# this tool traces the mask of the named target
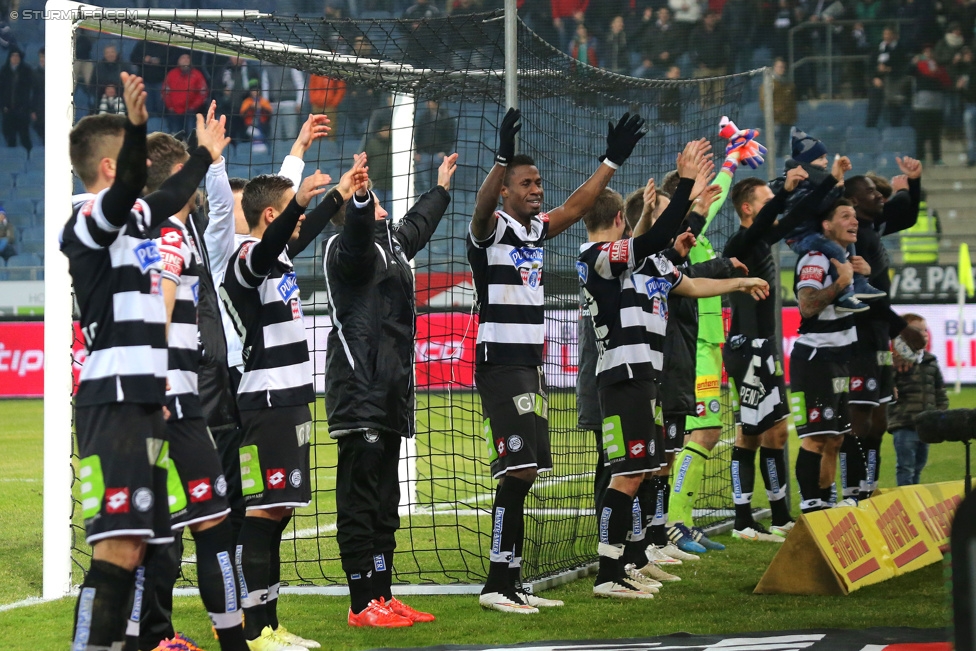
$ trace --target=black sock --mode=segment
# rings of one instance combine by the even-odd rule
[[[602,430],[592,430],[596,440],[597,462],[594,479],[594,505],[601,503],[604,494],[609,484],[610,478],[610,469],[605,466],[603,452],[602,443],[603,435]]]
[[[373,598],[378,599],[382,597],[385,601],[389,602],[392,598],[392,587],[393,553],[392,551],[374,554],[373,560],[374,564],[372,578],[372,582]]]
[[[853,434],[847,434],[842,443],[839,454],[839,460],[841,475],[842,498],[857,498],[859,493],[865,484],[867,471],[865,463],[866,461],[861,439]]]
[[[647,528],[653,516],[656,498],[656,487],[653,479],[649,478],[642,482],[639,488],[632,507],[632,522],[630,534],[630,538],[626,543],[624,557],[625,564],[631,564],[639,569],[645,566],[648,562],[645,550],[648,544],[646,537]]]
[[[772,526],[782,526],[790,522],[791,518],[787,503],[787,470],[785,453],[783,449],[760,447],[760,456],[761,472],[772,512]]]
[[[755,451],[735,446],[732,452],[731,469],[732,489],[735,514],[734,529],[741,530],[751,527],[755,524],[752,512],[752,506],[751,502],[755,483]]]
[[[201,599],[214,625],[222,651],[248,651],[242,626],[242,613],[234,563],[234,547],[232,537],[232,527],[229,520],[225,519],[215,526],[203,531],[193,532],[193,537],[196,545],[198,582]]]
[[[524,504],[525,500],[523,499],[515,510],[514,515],[515,528],[514,537],[514,543],[512,559],[509,564],[508,578],[510,586],[515,586],[519,589],[522,589],[521,578],[521,569],[525,530],[524,515]]]
[[[126,609],[134,586],[135,572],[101,560],[93,560],[83,583],[76,603],[74,633],[74,648],[99,647],[110,647],[114,644],[124,642],[128,611]]]
[[[499,483],[492,511],[492,537],[489,570],[484,592],[503,592],[511,588],[509,568],[515,555],[519,535],[522,530],[522,506],[532,484],[511,476],[507,476]]]
[[[600,528],[598,551],[599,557],[599,567],[596,584],[619,579],[624,576],[622,559],[626,535],[632,521],[633,498],[622,492],[609,487],[604,496],[603,504],[599,507],[597,512]]]
[[[135,572],[133,593],[131,601],[130,614],[126,624],[125,635],[125,643],[122,651],[138,651],[138,647],[140,631],[140,623],[144,609],[145,581],[145,575],[146,571],[145,564],[146,560],[144,557],[143,565],[137,568]]]
[[[358,614],[367,608],[369,604],[374,597],[374,592],[372,584],[372,575],[375,568],[363,568],[355,572],[347,572],[346,575],[350,593],[351,609],[353,613]]]
[[[280,549],[282,536],[293,516],[289,513],[281,521],[274,537],[271,542],[269,564],[269,587],[266,608],[269,624],[276,631],[279,625],[277,607],[280,588],[281,560]]]
[[[874,490],[876,490],[880,473],[881,463],[881,458],[880,451],[882,439],[874,437],[866,437],[861,441],[865,460],[865,484],[859,492],[859,499],[866,499],[870,498]]]
[[[796,476],[801,498],[801,511],[805,513],[818,510],[823,508],[822,496],[819,484],[821,455],[801,447],[798,453],[795,469]]]
[[[658,476],[653,478],[656,493],[654,505],[654,509],[649,528],[649,536],[650,542],[656,546],[661,547],[666,546],[669,542],[667,534],[667,515],[670,491],[669,477],[665,476]]]
[[[258,517],[246,517],[241,529],[239,544],[241,545],[241,572],[245,581],[241,591],[245,595],[242,601],[244,613],[244,628],[246,639],[253,640],[260,636],[264,627],[269,626],[266,603],[270,577],[270,565],[271,547],[275,537],[279,522],[274,520]]]

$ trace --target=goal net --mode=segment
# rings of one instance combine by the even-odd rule
[[[477,318],[464,240],[478,187],[492,165],[497,129],[505,109],[503,15],[478,13],[421,21],[375,17],[355,20],[206,11],[196,16],[107,11],[82,17],[72,25],[77,51],[88,58],[72,56],[73,120],[117,105],[112,96],[120,66],[145,76],[150,97],[150,132],[183,130],[184,117],[172,109],[195,104],[194,89],[179,97],[161,92],[171,71],[189,63],[183,74],[202,77],[201,112],[213,98],[227,118],[233,143],[224,153],[231,178],[277,172],[309,110],[330,115],[332,134],[315,142],[305,156],[307,174],[318,167],[336,180],[358,151],[366,151],[378,195],[395,220],[405,213],[416,197],[436,183],[436,169],[444,154],[459,153],[449,209],[428,246],[414,261],[417,293],[416,385],[416,438],[404,442],[400,469],[402,522],[395,559],[396,582],[434,591],[470,591],[486,577],[494,483],[488,469],[480,402],[472,382]],[[604,148],[608,121],[635,110],[647,119],[650,131],[612,181],[612,187],[625,195],[653,177],[661,182],[686,140],[707,136],[719,150],[717,127],[721,115],[736,116],[743,104],[757,99],[761,71],[705,80],[692,79],[689,68],[676,80],[640,79],[597,69],[556,49],[518,23],[518,101],[523,117],[519,150],[534,157],[544,177],[546,206],[557,206],[595,170]],[[594,472],[597,462],[593,432],[578,429],[576,403],[578,284],[574,263],[585,232],[580,223],[546,245],[546,371],[554,471],[538,479],[527,503],[523,572],[528,583],[560,575],[595,561]],[[295,514],[282,546],[283,583],[325,590],[345,584],[335,538],[336,445],[327,434],[327,416],[321,396],[312,407],[315,423],[312,444],[313,504]],[[330,327],[322,267],[322,242],[333,232],[330,227],[296,261],[318,394],[323,394],[326,335]],[[724,438],[710,461],[696,509],[697,522],[706,526],[730,517],[729,466],[733,428],[726,390]],[[70,541],[74,585],[88,566],[76,475]],[[717,251],[739,224],[727,206],[706,233]],[[48,200],[48,239],[69,212],[63,191],[56,209]],[[193,585],[192,540],[187,536],[182,585]],[[65,180],[64,169],[48,161],[48,184]],[[75,343],[74,367],[84,362],[80,342]]]

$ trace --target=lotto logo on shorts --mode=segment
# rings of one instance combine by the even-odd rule
[[[861,391],[864,387],[864,377],[854,376],[850,378],[850,391]]]
[[[273,469],[267,469],[266,474],[266,485],[269,490],[276,489],[285,489],[285,480],[286,476],[284,468],[275,468]]]
[[[646,458],[647,448],[643,441],[632,442],[628,447],[628,458],[634,459],[635,458]]]
[[[507,455],[507,449],[504,437],[499,439],[495,440],[495,448],[497,452],[498,457],[503,457]]]
[[[701,401],[696,403],[696,415],[699,417],[704,417],[706,412],[705,402]]]
[[[809,409],[808,414],[808,422],[813,423],[818,423],[821,419],[821,412],[819,408],[814,407]]]
[[[211,485],[209,479],[199,479],[188,483],[189,494],[191,503],[196,503],[211,500],[213,495]]]
[[[128,488],[107,488],[105,491],[105,503],[106,513],[112,514],[129,513],[129,492]]]

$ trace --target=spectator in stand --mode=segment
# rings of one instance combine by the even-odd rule
[[[692,30],[702,19],[702,4],[700,0],[668,0],[667,3],[672,13],[679,31],[684,39],[687,39]]]
[[[0,108],[3,118],[3,133],[7,147],[16,147],[18,136],[21,144],[29,153],[32,147],[30,128],[31,95],[33,86],[33,79],[31,67],[22,60],[22,51],[14,49],[9,52],[5,65],[0,70]]]
[[[406,10],[403,15],[404,19],[412,21],[417,20],[417,21],[441,17],[442,11],[429,0],[415,0],[415,3]]]
[[[758,23],[756,19],[760,12],[760,6],[756,0],[727,0],[721,13],[722,21],[729,39],[734,45],[731,49],[730,72],[739,72],[752,68],[753,41],[756,27]]]
[[[883,109],[887,109],[887,118],[890,126],[902,126],[908,90],[908,79],[906,75],[908,59],[908,54],[899,41],[894,27],[886,26],[882,33],[882,41],[878,46],[874,72],[868,92],[868,104],[866,126],[876,127],[881,116]]]
[[[882,24],[873,21],[889,19],[892,13],[883,0],[856,0],[853,6],[853,13],[852,18],[863,22],[861,26],[869,43],[875,43],[880,42],[882,35]]]
[[[126,111],[123,97],[118,97],[117,88],[114,84],[107,84],[99,103],[98,114],[112,114],[125,115]]]
[[[642,55],[642,65],[633,76],[648,78],[663,76],[669,67],[676,64],[678,58],[684,51],[684,35],[674,22],[671,11],[667,6],[661,6],[656,13],[656,19],[652,20],[654,13],[650,7],[645,9],[642,22],[636,39]]]
[[[934,59],[932,45],[925,45],[921,53],[914,58],[912,64],[912,73],[917,81],[912,103],[913,121],[916,133],[916,155],[920,161],[925,161],[925,144],[929,143],[932,159],[935,165],[943,165],[941,145],[946,95],[952,85],[947,70]]]
[[[772,75],[773,91],[773,114],[775,129],[776,156],[781,157],[791,152],[790,132],[797,119],[797,103],[795,86],[787,77],[786,62],[781,58],[777,57],[774,62]],[[760,109],[765,113],[765,88],[761,86],[759,96]]]
[[[950,8],[948,16],[950,21],[959,23],[964,37],[970,45],[976,43],[976,0],[959,0]]]
[[[76,30],[75,35],[75,50],[74,54],[75,58],[73,66],[74,77],[77,85],[83,87],[87,87],[91,83],[94,67],[94,63],[92,59],[92,51],[93,47],[91,39],[87,35],[85,30]],[[86,88],[86,92],[90,95],[90,91]]]
[[[888,409],[888,428],[892,434],[896,455],[896,479],[898,486],[920,484],[920,474],[927,462],[929,445],[920,441],[915,424],[915,417],[921,412],[931,410],[947,411],[949,404],[945,384],[936,356],[926,350],[921,350],[909,366],[902,365],[896,372],[897,402],[890,403]],[[907,314],[903,316],[908,325],[922,331],[927,345],[929,340],[927,324],[924,318],[916,314]]]
[[[41,47],[38,53],[38,65],[33,72],[33,87],[31,95],[31,108],[30,119],[35,132],[38,136],[42,146],[44,143],[45,121],[45,48]]]
[[[364,150],[366,154],[369,167],[369,177],[373,184],[373,191],[382,206],[392,198],[392,148],[390,123],[380,124],[378,129],[367,134]]]
[[[312,74],[309,79],[308,91],[311,110],[312,114],[324,114],[329,117],[331,130],[326,137],[335,139],[338,135],[339,129],[341,123],[339,119],[340,114],[339,107],[346,94],[346,82],[341,79]]]
[[[248,61],[240,57],[230,56],[221,71],[215,84],[214,98],[217,102],[216,114],[228,116],[228,129],[227,134],[235,143],[245,136],[246,129],[240,113],[240,108],[248,94],[251,80],[259,79],[260,70],[256,64],[248,65]]]
[[[671,124],[679,124],[681,121],[681,115],[682,99],[681,86],[675,85],[670,85],[661,89],[658,96],[658,121]],[[681,78],[681,70],[678,65],[672,64],[665,73],[665,78],[669,80],[677,80]]]
[[[920,51],[922,46],[927,43],[933,43],[939,39],[941,35],[937,21],[938,14],[935,4],[935,0],[901,0],[901,4],[896,11],[895,18],[906,21],[899,24],[900,33],[899,38],[908,53]]]
[[[349,122],[346,133],[360,135],[365,131],[368,122],[373,112],[383,105],[385,99],[382,91],[350,82],[347,86],[345,101],[346,115]],[[376,51],[366,36],[356,36],[353,42],[353,52],[360,59],[376,58]]]
[[[95,87],[94,98],[100,98],[104,93],[105,86],[109,84],[119,84],[120,76],[123,71],[128,72],[128,66],[118,59],[118,49],[113,45],[106,45],[103,49],[103,58],[95,65],[92,83]]]
[[[850,56],[857,56],[862,57],[866,60],[870,60],[873,50],[868,31],[862,22],[856,22],[846,34],[844,41],[843,54]],[[866,91],[865,80],[867,73],[864,61],[859,60],[849,62],[844,65],[843,82],[850,85],[853,93],[857,96],[864,96]]]
[[[585,16],[590,0],[550,0],[552,23],[557,39],[556,43],[567,50],[575,32],[576,25],[584,22]]]
[[[16,231],[14,225],[8,220],[4,210],[0,207],[0,255],[5,261],[17,253],[13,243],[16,241]]]
[[[262,94],[271,103],[274,118],[267,133],[270,139],[283,139],[291,141],[297,137],[299,128],[298,118],[303,108],[306,83],[304,74],[296,69],[283,66],[270,65],[262,67]]]
[[[945,35],[936,44],[933,51],[933,57],[938,64],[946,69],[954,80],[953,70],[962,60],[961,50],[964,45],[964,39],[960,23],[949,23]],[[947,136],[951,139],[958,139],[963,129],[962,119],[963,115],[961,97],[953,86],[946,94],[946,98],[944,114]]]
[[[790,0],[778,0],[778,4],[773,14],[772,34],[770,44],[772,51],[775,56],[784,57],[788,56],[788,37],[789,31],[796,25],[794,10],[790,3]]]
[[[603,46],[603,67],[617,74],[628,74],[630,70],[630,55],[624,19],[621,14],[613,18]]]
[[[458,123],[437,101],[428,100],[423,108],[418,111],[415,122],[415,151],[416,177],[415,184],[419,194],[436,185],[437,171],[446,156],[455,151],[455,145],[457,138]]]
[[[250,89],[240,108],[240,113],[246,129],[246,133],[252,144],[252,152],[263,153],[267,151],[266,139],[273,110],[271,103],[261,94],[260,83],[257,79],[251,79],[250,84]]]
[[[702,24],[693,30],[689,43],[689,49],[694,67],[693,78],[717,77],[727,74],[727,65],[729,57],[729,46],[717,12],[708,11]],[[700,93],[703,106],[717,105],[723,103],[724,87],[724,80],[713,80],[700,83]]]
[[[151,116],[163,115],[164,107],[161,100],[162,86],[168,66],[168,51],[167,46],[147,40],[139,40],[130,52],[129,60],[135,73],[143,78],[147,93],[147,108]]]
[[[955,86],[961,95],[964,107],[964,124],[968,167],[976,167],[976,58],[971,47],[965,46],[962,51],[962,60],[956,68]]]
[[[202,72],[191,65],[191,58],[189,52],[179,55],[176,67],[170,70],[165,77],[161,93],[166,110],[167,129],[172,133],[182,131],[188,135],[196,126],[196,114],[208,99],[209,93],[207,82]]]
[[[582,62],[595,67],[599,65],[597,48],[598,46],[596,38],[590,35],[586,26],[582,23],[578,23],[576,27],[575,34],[573,39],[569,46],[570,55],[574,60]]]

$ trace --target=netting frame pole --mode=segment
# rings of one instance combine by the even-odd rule
[[[414,125],[416,109],[416,99],[412,94],[396,93],[394,99],[391,126],[391,150],[392,192],[391,213],[393,221],[397,222],[405,216],[415,198],[414,185],[415,172],[414,165]],[[417,502],[417,445],[415,436],[402,439],[398,475],[401,486],[399,508],[400,514],[408,514]],[[416,404],[413,408],[414,425],[416,430]],[[414,273],[414,261],[410,260],[411,270]],[[415,369],[415,363],[410,365]]]
[[[505,99],[507,107],[518,108],[518,27],[517,0],[505,0],[504,9],[504,19],[505,39],[504,48],[505,76],[504,80],[505,86]]]
[[[73,74],[75,23],[68,13],[79,9],[78,3],[61,0],[49,0],[45,8],[48,13],[57,12],[45,21],[45,37],[49,63],[46,70],[45,91],[46,132],[44,241],[45,265],[44,332],[45,370],[44,380],[43,543],[42,598],[55,599],[68,594],[71,588],[71,551],[72,473],[70,468],[72,449],[72,320],[73,302],[67,258],[60,253],[58,234],[69,215],[73,182],[69,154],[69,135],[73,122]]]

